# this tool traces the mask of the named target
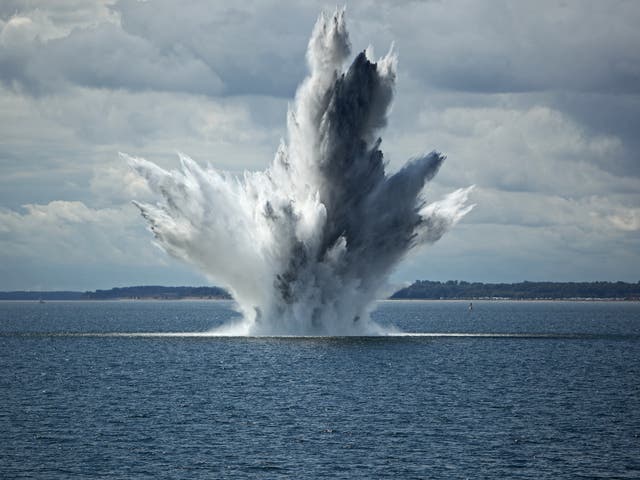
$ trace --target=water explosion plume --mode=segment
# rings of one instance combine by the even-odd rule
[[[370,306],[384,287],[391,270],[414,246],[435,242],[473,207],[465,205],[470,188],[457,190],[438,202],[427,203],[422,195],[425,184],[435,176],[445,157],[435,151],[412,159],[397,173],[387,176],[377,133],[385,125],[396,78],[396,56],[392,51],[375,63],[362,51],[345,72],[342,66],[351,52],[343,11],[337,11],[331,17],[319,16],[306,51],[310,74],[299,88],[287,118],[288,142],[281,142],[272,165],[266,171],[246,173],[241,179],[209,167],[205,169],[186,156],[180,155],[182,171],[167,171],[144,159],[124,156],[130,164],[164,200],[156,205],[134,202],[149,223],[158,244],[171,255],[192,264],[231,291],[243,315],[242,323],[230,328],[229,334],[337,335],[383,333],[369,317]]]

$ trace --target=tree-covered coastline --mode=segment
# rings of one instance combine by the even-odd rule
[[[445,282],[422,280],[417,280],[411,285],[398,291],[392,295],[390,299],[493,299],[516,300],[544,299],[551,300],[590,299],[640,300],[640,283],[612,282],[532,282],[526,281],[518,283],[489,283],[457,281],[453,280]]]
[[[0,300],[86,300],[152,300],[209,299],[230,299],[231,297],[227,291],[221,288],[213,286],[209,287],[194,287],[180,286],[176,287],[158,286],[134,286],[130,287],[121,287],[104,290],[87,291],[83,292],[77,291],[24,291],[0,292]]]
[[[640,300],[640,283],[612,282],[546,282],[490,283],[458,281],[454,280],[444,282],[423,280],[417,280],[410,286],[400,289],[391,296],[390,300],[416,299],[433,300],[468,300],[485,299],[508,300],[579,300],[583,299],[600,300]],[[199,287],[133,286],[91,291],[22,291],[0,292],[0,300],[55,300],[64,301],[87,300],[136,300],[231,299],[230,294],[222,288],[213,286]]]

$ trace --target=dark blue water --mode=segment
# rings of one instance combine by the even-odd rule
[[[235,315],[226,302],[130,302],[22,303],[0,302],[0,478],[293,478],[640,478],[640,303],[476,302],[471,313],[464,302],[382,302],[374,315],[381,323],[392,323],[406,331],[423,332],[531,334],[523,337],[277,338],[121,337],[75,335],[84,332],[177,332],[205,330]]]

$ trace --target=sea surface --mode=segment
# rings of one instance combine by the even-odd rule
[[[0,302],[0,478],[52,479],[212,479],[329,478],[333,479],[514,478],[640,478],[640,302],[477,302],[435,301],[380,302],[372,317],[405,332],[446,335],[331,338],[228,338],[182,335],[186,332],[203,332],[236,316],[229,301],[133,301],[125,302]],[[173,332],[177,335],[159,336],[158,332]]]

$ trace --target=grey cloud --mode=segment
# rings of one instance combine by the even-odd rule
[[[286,102],[261,97],[256,99],[235,97],[218,99],[165,92],[131,92],[71,87],[63,93],[35,98],[18,95],[0,86],[0,205],[15,209],[26,203],[46,204],[51,200],[79,200],[92,205],[108,205],[125,200],[126,189],[108,188],[107,181],[118,183],[117,177],[108,173],[123,166],[117,155],[118,151],[132,152],[152,158],[168,168],[176,167],[176,150],[187,152],[204,164],[208,161],[224,169],[261,168],[272,158],[283,129]]]
[[[174,261],[169,260],[167,265],[138,265],[134,266],[110,263],[61,263],[51,264],[46,257],[42,258],[35,256],[28,257],[4,255],[0,255],[0,290],[73,290],[80,291],[137,285],[155,285],[159,283],[166,285],[204,285],[208,283],[206,279]]]
[[[80,291],[137,285],[204,285],[208,284],[206,279],[175,261],[170,261],[165,265],[136,265],[134,269],[129,265],[107,263],[93,264],[82,263],[54,264],[48,263],[46,259],[3,256],[0,262],[0,290],[71,290]]]
[[[98,19],[110,16],[109,9],[109,5],[117,0],[48,0],[44,1],[40,0],[3,0],[0,4],[0,18],[7,18],[25,11],[40,11],[53,18],[58,23],[66,25],[74,25],[83,24],[94,22]]]
[[[640,7],[637,2],[614,1],[605,3],[590,1],[549,2],[408,2],[401,8],[384,5],[384,15],[372,19],[366,7],[352,15],[360,21],[363,15],[370,21],[362,29],[377,32],[382,46],[394,39],[400,55],[400,85],[406,85],[404,94],[399,95],[393,122],[410,123],[417,102],[436,110],[453,107],[501,106],[505,108],[527,109],[543,106],[567,115],[582,128],[586,137],[607,137],[618,140],[621,145],[614,154],[589,155],[572,161],[593,165],[613,176],[640,176],[640,137],[637,133],[640,126],[640,50],[635,46],[640,45]]]
[[[143,235],[144,231],[140,228],[131,204],[114,208],[96,209],[88,207],[82,202],[57,200],[44,204],[28,204],[23,207],[24,212],[0,208],[0,242],[3,257],[14,257],[47,259],[53,263],[94,263],[104,261],[125,265],[133,263],[144,264],[156,264],[158,260],[141,246],[133,248],[138,237]],[[96,252],[100,252],[100,257],[96,257]]]
[[[403,64],[409,75],[438,88],[475,92],[571,91],[622,94],[640,94],[640,54],[635,45],[640,44],[640,10],[634,2],[527,2],[410,2],[400,7],[390,4],[352,5],[355,38],[375,42],[383,50],[392,39],[397,42]],[[290,97],[304,73],[304,50],[309,29],[323,4],[293,6],[277,1],[256,2],[231,7],[202,0],[181,1],[179,8],[170,0],[147,2],[121,0],[108,8],[86,7],[80,18],[86,22],[87,11],[102,12],[97,24],[73,29],[66,37],[38,45],[26,58],[16,59],[11,52],[3,52],[5,81],[16,80],[32,91],[51,85],[53,79],[40,77],[45,72],[85,86],[139,89],[148,88],[209,94],[265,94]],[[43,11],[53,22],[64,22],[75,3],[57,2]],[[4,20],[17,11],[28,15],[34,2],[13,2],[4,9]],[[111,13],[121,21],[117,24],[104,11]]]
[[[110,7],[121,23],[103,17],[102,21],[77,26],[58,38],[42,39],[43,23],[61,15],[53,7],[44,12],[30,11],[26,6],[10,14],[4,13],[5,27],[11,23],[12,14],[17,13],[25,18],[39,17],[42,24],[29,27],[34,31],[30,38],[20,38],[18,25],[13,25],[14,41],[0,43],[0,79],[7,85],[35,96],[63,90],[68,84],[94,88],[141,90],[160,90],[210,95],[264,94],[291,97],[297,84],[305,74],[304,50],[308,34],[318,10],[314,8],[287,7],[288,15],[282,15],[285,6],[258,4],[254,10],[243,11],[201,1],[183,2],[178,9],[174,2],[158,1],[151,2],[123,1]]]
[[[7,167],[2,169],[3,173],[0,177],[0,205],[16,210],[26,203],[47,203],[53,198],[70,201],[88,197],[86,189],[87,178],[91,171],[73,173],[72,174],[64,169],[54,168],[46,168],[46,175],[39,171],[35,171],[24,173],[24,165],[21,173],[10,174]]]
[[[637,179],[614,174],[607,166],[608,162],[625,151],[624,143],[614,135],[598,135],[588,132],[566,114],[548,107],[535,106],[527,108],[497,105],[490,107],[426,107],[416,116],[417,127],[395,130],[388,140],[401,157],[426,143],[447,153],[449,159],[438,180],[450,186],[470,183],[512,192],[532,192],[549,195],[559,194],[568,197],[582,197],[617,192],[637,191]]]
[[[179,9],[175,9],[175,3],[170,0],[161,0],[153,2],[138,2],[134,0],[119,1],[115,8],[122,20],[122,28],[130,34],[143,37],[163,51],[173,49],[177,45],[217,71],[225,84],[224,94],[264,94],[278,96],[292,97],[299,82],[306,73],[304,54],[308,36],[320,8],[312,5],[286,4],[280,1],[254,2],[245,5],[237,4],[231,7],[206,1],[194,1],[182,2]]]
[[[584,125],[590,135],[604,134],[617,136],[623,143],[623,149],[616,156],[603,156],[596,159],[600,167],[616,175],[640,177],[640,122],[640,95],[613,95],[586,93],[565,93],[563,94],[555,94],[551,97],[550,101],[563,111]]]
[[[483,208],[476,209],[466,223],[532,227],[564,227],[578,224],[584,232],[593,235],[605,233],[611,237],[624,236],[626,232],[639,231],[640,211],[636,206],[640,204],[640,194],[595,195],[579,198],[568,197],[561,194],[542,196],[536,193],[518,192],[507,192],[489,189],[477,189],[473,196],[475,201]]]
[[[68,84],[97,88],[140,90],[186,91],[203,94],[218,94],[222,88],[222,82],[215,73],[201,61],[179,51],[161,52],[143,39],[126,34],[114,24],[104,23],[94,28],[76,29],[67,36],[43,42],[38,38],[18,46],[4,45],[0,51],[0,68],[2,79],[8,86],[21,88],[32,94],[39,95],[62,89]]]
[[[477,92],[515,92],[537,90],[557,90],[611,93],[640,93],[640,53],[635,46],[640,44],[640,31],[635,27],[640,21],[640,8],[633,2],[466,2],[442,3],[438,2],[416,3],[404,9],[391,10],[391,25],[402,53],[403,45],[417,44],[421,48],[407,48],[410,72],[441,88]]]
[[[620,280],[638,282],[637,256],[632,247],[637,244],[638,236],[620,235],[612,237],[608,231],[586,230],[574,224],[550,226],[534,226],[491,224],[475,225],[463,223],[448,235],[447,241],[438,243],[412,258],[402,266],[395,280],[423,278],[428,271],[428,278],[438,280],[461,279],[487,282],[548,281]]]

